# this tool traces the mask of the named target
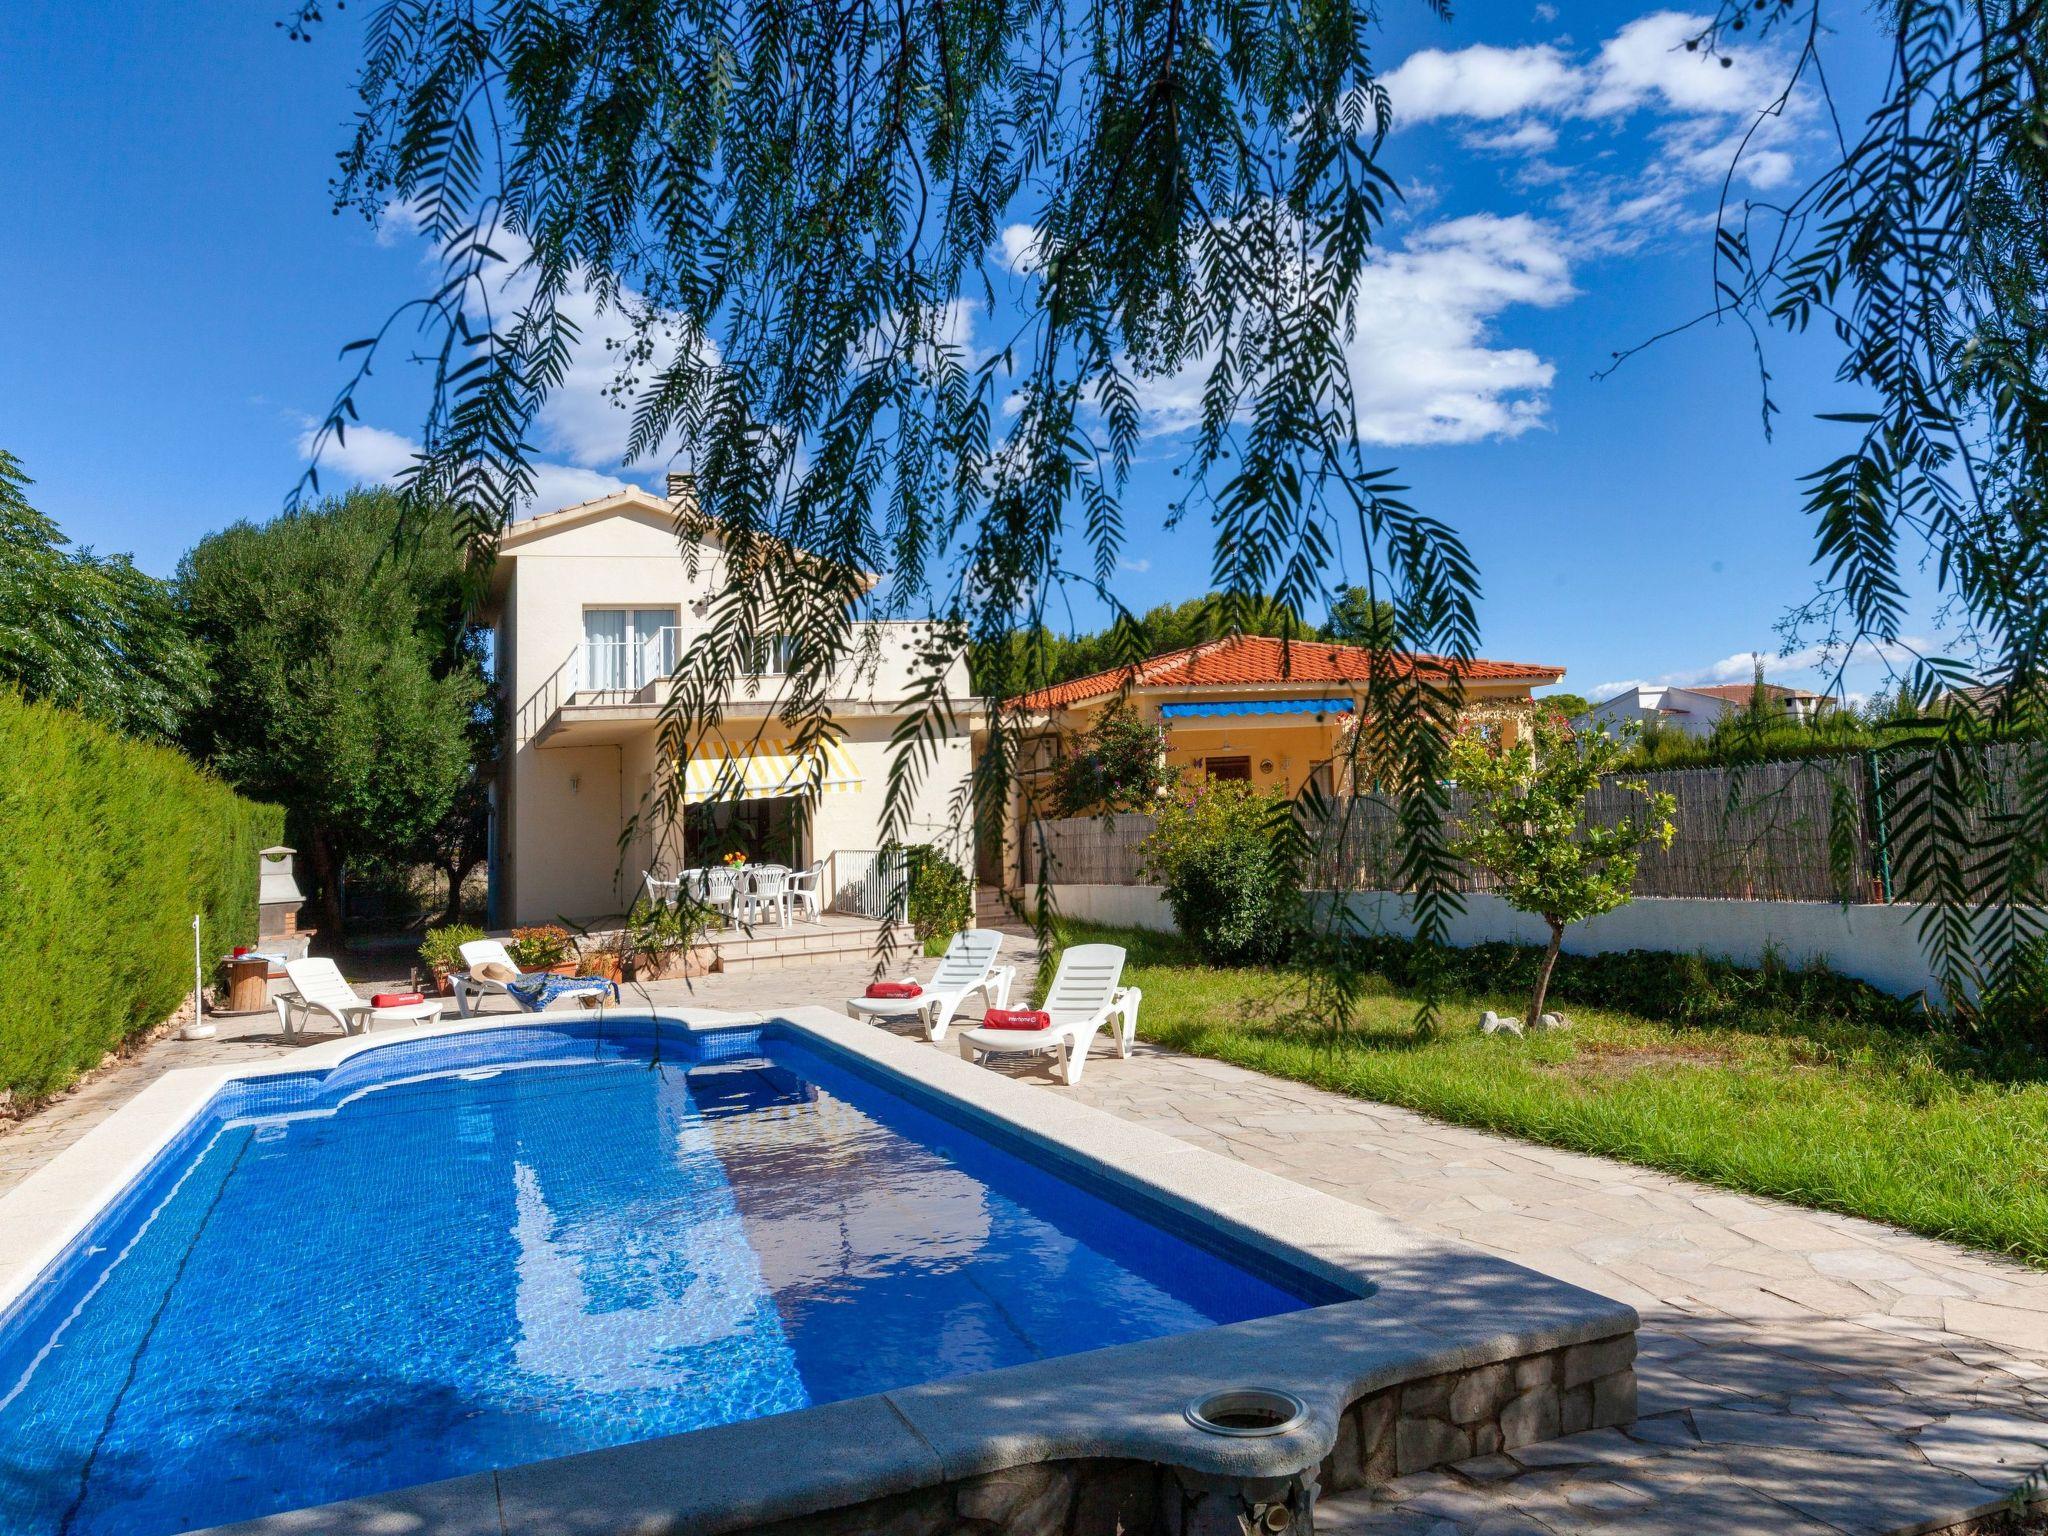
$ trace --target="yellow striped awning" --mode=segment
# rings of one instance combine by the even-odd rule
[[[683,800],[687,803],[791,797],[807,794],[815,781],[827,793],[845,793],[860,788],[864,780],[842,743],[828,741],[801,755],[788,739],[751,738],[740,742],[700,741],[684,765]],[[814,766],[822,758],[822,775]]]

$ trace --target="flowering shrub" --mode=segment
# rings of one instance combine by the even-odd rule
[[[565,929],[556,924],[514,929],[508,951],[517,965],[525,971],[543,970],[575,959],[575,948],[572,935]]]
[[[1267,963],[1286,957],[1299,927],[1298,902],[1281,849],[1289,810],[1285,798],[1241,782],[1206,781],[1175,792],[1157,804],[1157,827],[1140,848],[1143,870],[1162,886],[1180,931],[1210,963],[1232,965]]]
[[[1143,722],[1125,706],[1110,709],[1074,743],[1072,754],[1063,761],[1054,780],[1054,811],[1061,817],[1150,809],[1162,790],[1171,788],[1175,775],[1165,765],[1167,738],[1163,726]]]

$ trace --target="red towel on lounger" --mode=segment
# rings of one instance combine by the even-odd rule
[[[983,1026],[1000,1030],[1033,1031],[1047,1029],[1052,1022],[1049,1013],[1042,1010],[1022,1009],[989,1009],[982,1021]]]
[[[424,994],[417,992],[375,993],[370,1000],[374,1008],[393,1008],[417,1004],[425,1001]]]
[[[909,999],[919,997],[923,990],[920,984],[913,981],[879,981],[868,984],[865,995],[869,999]]]

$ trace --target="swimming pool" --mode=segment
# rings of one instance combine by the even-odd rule
[[[695,1032],[630,1020],[475,1032],[379,1046],[322,1073],[279,1073],[230,1083],[0,1323],[0,1530],[31,1536],[151,1536],[830,1403],[897,1388],[1354,1299],[1357,1294],[1025,1155],[809,1040],[769,1028]]]

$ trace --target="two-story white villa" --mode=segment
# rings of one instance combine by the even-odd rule
[[[891,730],[904,715],[922,624],[885,622],[831,685],[829,707],[845,736],[823,756],[823,791],[806,817],[800,797],[820,765],[799,760],[776,716],[782,704],[781,658],[764,655],[759,675],[735,683],[718,730],[674,763],[658,760],[659,719],[669,676],[700,632],[720,581],[719,550],[707,540],[691,569],[676,532],[674,504],[635,488],[515,522],[501,537],[488,608],[508,725],[497,779],[491,862],[493,922],[505,925],[605,917],[628,910],[647,869],[666,874],[734,848],[792,866],[828,859],[827,896],[866,875],[879,848]],[[970,722],[961,720],[918,790],[904,841],[936,844],[971,867],[971,822],[956,815],[971,768]],[[682,776],[682,816],[662,828],[648,811],[665,772]],[[966,704],[965,656],[955,660],[948,692]]]

